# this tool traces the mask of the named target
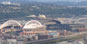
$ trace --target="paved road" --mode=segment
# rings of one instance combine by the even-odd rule
[[[34,44],[44,43],[56,41],[56,42],[59,41],[64,41],[76,39],[81,38],[85,36],[87,36],[87,32],[79,32],[81,33],[76,33],[71,35],[63,36],[59,38],[53,38],[40,40],[32,41],[26,42],[29,44],[31,43]]]

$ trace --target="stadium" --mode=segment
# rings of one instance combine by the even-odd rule
[[[15,20],[9,20],[7,21],[0,26],[0,28],[1,32],[5,32],[5,33],[9,32],[13,32],[22,31],[22,35],[29,35],[30,36],[38,34],[46,34],[47,30],[46,32],[46,26],[41,24],[39,21],[35,20],[31,20],[26,23],[24,24],[26,25],[23,25],[17,21]]]
[[[39,21],[35,20],[30,20],[32,21],[29,21],[24,25],[23,30],[24,35],[30,35],[30,36],[38,34],[46,34],[46,26],[42,25]]]
[[[21,29],[22,27],[22,26],[18,21],[14,20],[9,20],[7,21],[0,26],[1,31],[4,32],[10,32],[12,28],[14,31],[17,31]]]

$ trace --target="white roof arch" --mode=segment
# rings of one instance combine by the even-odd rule
[[[20,26],[21,27],[22,26],[18,21],[14,20],[9,20],[7,21],[0,26],[0,29],[2,29],[8,26],[14,25],[15,26]]]
[[[35,20],[30,20],[32,21],[28,21],[24,26],[23,29],[35,28],[42,26],[42,25],[39,21]]]

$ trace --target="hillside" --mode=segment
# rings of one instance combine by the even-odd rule
[[[33,14],[36,15],[43,14],[49,17],[69,17],[76,16],[87,15],[87,11],[86,13],[87,9],[86,6],[80,7],[64,6],[61,6],[52,4],[44,3],[22,3],[22,4],[18,6],[19,5],[6,5],[0,4],[0,19],[5,19],[14,18],[18,18],[26,16],[33,15]]]

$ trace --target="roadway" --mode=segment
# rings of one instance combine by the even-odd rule
[[[71,34],[73,35],[62,36],[59,38],[52,38],[40,40],[32,41],[27,42],[27,44],[42,44],[51,43],[49,44],[59,42],[63,41],[74,40],[81,38],[84,38],[82,37],[87,36],[87,32],[78,32],[80,33]]]

